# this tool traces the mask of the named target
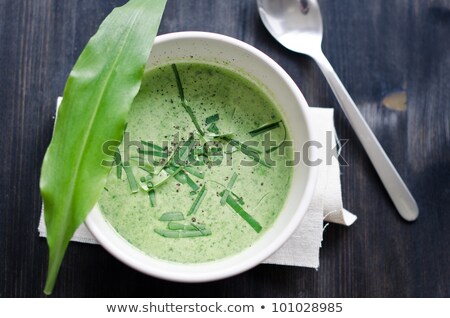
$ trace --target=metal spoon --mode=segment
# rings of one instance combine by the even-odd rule
[[[273,37],[284,46],[292,51],[308,55],[316,61],[326,78],[350,123],[369,157],[399,213],[406,221],[414,221],[418,216],[419,212],[417,204],[403,181],[363,117],[322,51],[321,46],[323,31],[320,9],[316,0],[257,0],[258,7],[261,18],[264,24]]]

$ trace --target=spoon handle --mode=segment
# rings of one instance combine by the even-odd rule
[[[419,211],[416,202],[405,184],[370,128],[329,62],[321,50],[312,56],[319,66],[327,80],[339,103],[370,159],[400,215],[407,221],[413,221],[418,217]]]

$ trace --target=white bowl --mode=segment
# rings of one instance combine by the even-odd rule
[[[104,218],[99,209],[95,207],[86,220],[86,225],[103,247],[119,260],[137,270],[149,275],[168,280],[182,282],[205,282],[229,277],[245,271],[261,263],[283,245],[293,233],[300,223],[309,205],[316,183],[317,169],[301,162],[294,169],[292,184],[283,209],[273,225],[252,246],[236,255],[212,262],[193,264],[174,263],[148,256],[121,237]],[[297,86],[285,71],[272,59],[257,49],[241,41],[223,35],[203,32],[180,32],[158,36],[155,41],[147,67],[183,61],[191,61],[217,64],[236,71],[260,84],[278,105],[293,139],[294,151],[301,152],[304,144],[309,140],[313,140],[311,120],[307,103]],[[309,153],[310,158],[317,158],[316,148],[310,148]]]

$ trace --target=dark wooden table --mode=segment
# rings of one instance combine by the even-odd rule
[[[343,198],[345,207],[359,216],[357,222],[349,228],[331,224],[325,231],[319,272],[312,269],[267,265],[262,265],[236,277],[207,284],[176,284],[145,276],[120,263],[99,246],[72,243],[67,252],[53,296],[78,297],[114,296],[167,297],[185,296],[194,297],[395,297],[450,296],[450,1],[365,0],[321,0],[324,23],[324,50],[365,117],[415,196],[421,211],[419,219],[411,225],[400,218],[351,128],[339,109],[336,113],[336,125],[339,136],[350,140],[343,150],[343,156],[350,166],[342,169]],[[47,263],[47,249],[45,240],[38,237],[37,228],[41,203],[38,184],[41,162],[52,133],[55,98],[62,94],[66,79],[79,54],[104,17],[116,6],[123,4],[125,0],[94,1],[86,0],[0,0],[0,138],[2,154],[0,164],[0,297],[41,297]],[[240,39],[257,47],[283,66],[299,85],[310,105],[339,107],[317,66],[309,58],[287,51],[268,34],[259,18],[254,0],[170,0],[159,33],[187,30],[198,30],[222,33]],[[389,109],[380,103],[385,95],[397,90],[405,90],[408,98],[406,112]]]

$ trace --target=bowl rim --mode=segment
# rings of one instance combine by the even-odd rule
[[[94,208],[86,219],[85,224],[103,248],[123,263],[136,270],[151,276],[175,282],[208,282],[230,277],[239,274],[256,266],[273,254],[287,241],[298,227],[308,208],[314,192],[318,175],[318,167],[309,165],[309,172],[302,198],[299,202],[289,224],[276,237],[266,248],[260,250],[245,261],[229,268],[198,274],[187,271],[183,273],[179,272],[174,272],[169,269],[163,270],[146,266],[129,256],[116,246],[101,229],[98,222],[100,211]],[[312,120],[308,112],[309,106],[298,86],[282,67],[270,57],[258,49],[238,39],[217,33],[198,31],[183,31],[159,35],[155,38],[154,45],[175,40],[189,39],[196,40],[216,41],[242,49],[259,59],[266,64],[283,79],[284,83],[294,95],[305,122],[308,140],[314,140],[315,134],[313,129]],[[318,158],[318,150],[314,147],[309,149],[309,158]],[[166,264],[173,262],[164,261],[148,255],[144,255],[154,261]],[[198,264],[174,263],[174,266],[194,267]],[[130,244],[139,254],[143,252]],[[209,263],[200,263],[205,267]],[[122,237],[116,232],[117,237]]]

